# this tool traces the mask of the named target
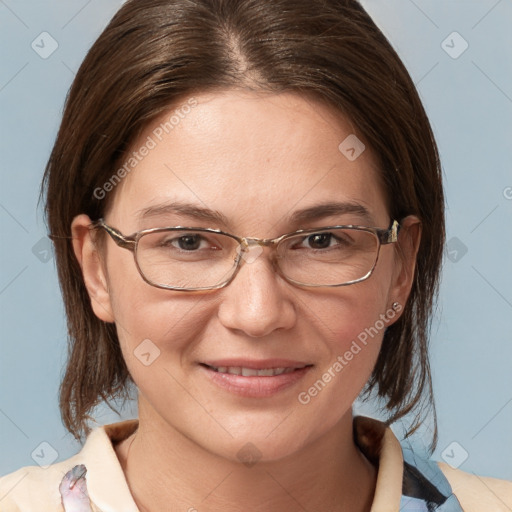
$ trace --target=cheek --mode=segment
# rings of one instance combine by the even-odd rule
[[[122,350],[129,369],[136,371],[140,366],[140,353],[150,352],[153,358],[156,353],[161,362],[176,353],[181,353],[186,349],[192,349],[195,340],[208,318],[205,297],[155,288],[144,281],[137,270],[131,254],[126,251],[123,257],[110,262],[109,275],[109,292],[117,330]]]
[[[118,336],[123,356],[129,372],[141,395],[169,422],[185,425],[185,429],[195,429],[192,420],[198,404],[190,397],[200,396],[188,379],[188,374],[192,366],[192,355],[211,314],[207,311],[199,298],[183,294],[176,296],[171,292],[154,288],[144,283],[147,288],[137,287],[125,295],[125,300],[118,299],[114,311]],[[173,420],[166,416],[173,410]],[[178,403],[181,413],[175,409]],[[184,389],[188,390],[184,398]]]
[[[351,286],[339,292],[337,296],[326,297],[311,302],[310,318],[316,317],[323,330],[323,346],[318,348],[323,351],[323,357],[304,385],[298,397],[298,401],[305,410],[304,414],[316,416],[320,415],[323,419],[321,429],[328,429],[336,423],[342,415],[346,413],[365,385],[372,372],[380,350],[382,339],[386,329],[392,322],[396,315],[387,302],[387,287],[380,281],[371,279]]]
[[[322,330],[328,346],[338,353],[342,353],[350,349],[352,341],[357,340],[364,343],[374,339],[379,340],[389,322],[382,325],[381,316],[386,314],[390,307],[388,303],[389,287],[386,279],[371,279],[378,275],[373,275],[370,279],[344,288],[335,289],[304,302],[308,307],[304,309],[309,311],[309,317],[317,319],[318,325]],[[378,332],[375,331],[375,325]]]

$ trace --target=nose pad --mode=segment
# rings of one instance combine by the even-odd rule
[[[259,243],[255,241],[249,240],[246,246],[239,245],[237,249],[237,255],[241,255],[241,257],[245,263],[253,263],[263,252],[263,247]]]

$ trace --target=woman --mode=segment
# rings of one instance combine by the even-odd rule
[[[352,415],[352,403],[361,392],[374,393],[385,401],[390,423],[412,412],[411,433],[424,420],[425,406],[433,405],[426,345],[430,314],[437,287],[444,235],[443,193],[437,151],[426,115],[407,72],[389,44],[359,4],[353,1],[130,0],[124,5],[90,51],[75,79],[45,177],[48,221],[55,247],[72,345],[60,399],[63,421],[76,438],[89,434],[84,447],[76,456],[45,469],[24,468],[1,479],[2,510],[117,510],[260,511],[501,510],[510,498],[510,484],[464,474],[404,453],[389,427],[378,421]],[[126,394],[133,385],[138,391],[139,418],[89,431],[87,414],[101,401]]]

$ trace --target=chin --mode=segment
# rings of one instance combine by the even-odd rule
[[[275,462],[295,455],[327,433],[328,427],[326,422],[322,426],[322,431],[318,430],[318,424],[312,421],[309,429],[307,421],[291,421],[292,413],[289,419],[286,413],[280,417],[272,416],[272,421],[259,421],[255,419],[250,424],[245,420],[245,424],[230,428],[233,438],[228,439],[224,438],[226,442],[219,442],[219,438],[208,440],[210,445],[209,451],[233,462],[240,462],[249,465],[259,462]]]
[[[236,463],[241,463],[249,467],[257,463],[270,463],[282,460],[297,454],[305,446],[305,440],[295,437],[292,439],[285,439],[277,438],[272,440],[263,438],[259,439],[254,437],[245,439],[236,439],[229,443],[224,449],[218,445],[213,447],[215,453],[224,458]]]

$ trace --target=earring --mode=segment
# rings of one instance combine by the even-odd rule
[[[400,309],[401,309],[401,307],[400,303],[396,302],[393,302],[392,306],[391,306],[394,311],[396,311]]]

